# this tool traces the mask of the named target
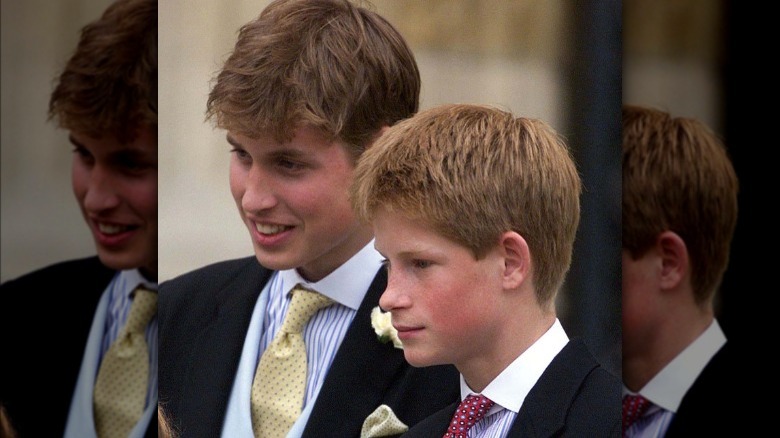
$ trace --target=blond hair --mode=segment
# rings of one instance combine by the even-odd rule
[[[57,84],[50,97],[48,116],[57,120],[60,127],[97,138],[108,134],[123,142],[133,141],[138,129],[141,125],[157,126],[157,0],[118,0],[110,5],[99,19],[82,28],[78,47],[57,79]]]
[[[380,207],[394,210],[429,224],[438,233],[470,249],[477,259],[483,257],[505,231],[514,231],[522,235],[528,244],[532,258],[537,298],[541,305],[550,304],[562,284],[570,265],[575,236],[579,221],[581,181],[569,151],[561,138],[550,126],[539,120],[515,117],[509,112],[489,106],[452,104],[426,110],[388,129],[359,160],[351,193],[354,208],[363,220],[372,221]]]
[[[623,107],[622,186],[623,200],[622,245],[635,258],[644,254],[654,243],[659,233],[669,230],[679,235],[685,243],[690,259],[692,288],[697,302],[701,303],[711,298],[719,286],[728,263],[730,246],[737,219],[738,180],[724,146],[717,136],[702,122],[689,118],[672,117],[669,113],[646,107],[627,105]]]
[[[234,50],[225,63],[210,93],[207,105],[207,118],[215,118],[218,127],[253,138],[269,133],[281,142],[290,140],[295,129],[303,125],[314,127],[334,139],[338,139],[349,145],[353,158],[359,156],[381,128],[413,114],[418,110],[420,86],[419,71],[411,51],[402,37],[392,25],[376,13],[345,0],[276,0],[264,9],[258,18],[241,27]]]

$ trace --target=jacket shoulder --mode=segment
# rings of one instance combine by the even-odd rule
[[[58,262],[29,272],[12,279],[6,281],[0,284],[0,290],[5,290],[11,288],[17,288],[21,286],[30,287],[28,286],[43,283],[58,283],[72,279],[77,279],[81,282],[85,281],[100,282],[107,283],[112,278],[116,271],[102,264],[97,256],[82,258]]]
[[[248,271],[257,270],[267,271],[265,268],[261,267],[254,256],[250,256],[242,258],[216,262],[179,275],[171,279],[162,282],[159,286],[161,293],[183,289],[189,289],[195,287],[200,288],[205,285],[212,287],[218,287],[232,280]]]

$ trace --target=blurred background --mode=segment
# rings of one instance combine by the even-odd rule
[[[520,116],[544,119],[566,138],[573,151],[584,183],[582,214],[572,267],[558,303],[561,320],[570,336],[583,336],[599,360],[618,375],[620,371],[620,125],[622,46],[622,2],[615,0],[377,0],[364,4],[377,11],[397,27],[415,53],[422,76],[421,108],[455,102],[499,105]],[[159,4],[159,178],[159,280],[163,281],[212,262],[253,254],[249,236],[240,220],[228,188],[229,148],[222,133],[203,120],[210,82],[233,47],[240,26],[255,18],[269,1],[223,0],[164,0]],[[98,16],[109,2],[96,0],[24,1],[2,0],[2,246],[1,271],[2,281],[52,262],[94,253],[91,238],[70,192],[70,151],[66,135],[46,120],[46,106],[54,77],[74,48],[80,27]]]

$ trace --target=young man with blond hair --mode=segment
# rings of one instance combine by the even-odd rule
[[[371,228],[355,217],[347,195],[356,161],[384,129],[418,111],[420,75],[412,53],[396,29],[378,14],[345,0],[282,0],[272,2],[258,17],[241,28],[235,48],[220,71],[208,98],[207,111],[231,144],[230,189],[254,247],[255,256],[209,265],[160,285],[161,357],[160,398],[175,429],[187,437],[241,436],[274,437],[358,437],[366,424],[375,436],[396,435],[445,404],[456,390],[457,372],[451,367],[416,369],[405,363],[402,351],[376,337],[370,317],[387,282],[380,255],[373,249]],[[288,327],[288,316],[298,322],[295,329]],[[393,427],[382,428],[380,418],[391,422]],[[297,313],[304,306],[311,311],[304,317]],[[281,353],[277,346],[293,346]]]
[[[83,27],[77,47],[57,79],[49,104],[49,116],[68,132],[73,151],[72,170],[72,189],[95,243],[96,256],[58,263],[9,281],[0,286],[0,330],[3,334],[4,367],[0,397],[19,436],[112,437],[156,436],[157,372],[157,323],[156,319],[157,255],[157,0],[118,0],[110,4],[100,18]],[[107,365],[124,361],[116,354],[121,349],[133,358],[128,367]],[[43,333],[47,340],[30,345],[30,333]],[[138,349],[123,350],[130,336]],[[56,227],[56,210],[50,219]]]

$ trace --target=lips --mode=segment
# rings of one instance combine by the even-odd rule
[[[419,327],[403,325],[399,325],[393,324],[394,328],[397,330],[399,339],[403,340],[408,339],[421,331],[422,331],[423,327]]]

